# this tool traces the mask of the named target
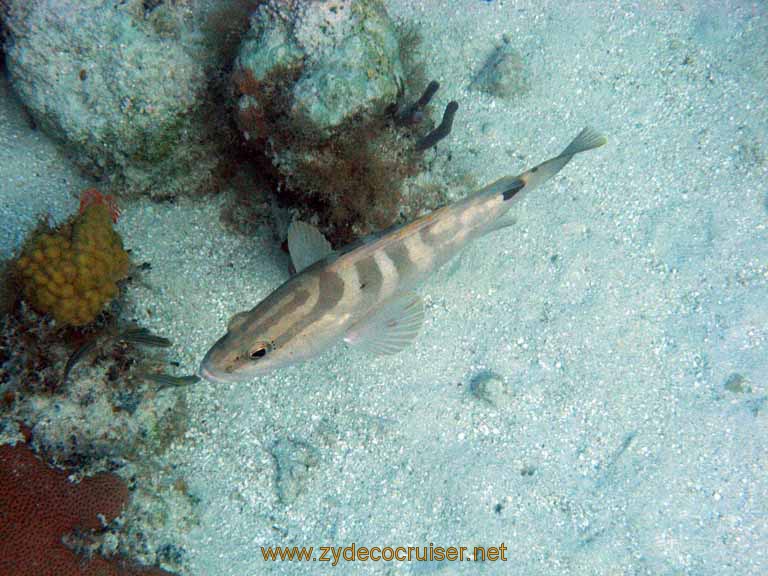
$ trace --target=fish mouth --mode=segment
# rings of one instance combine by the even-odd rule
[[[205,364],[205,361],[200,367],[197,374],[200,377],[210,382],[220,384],[229,383],[233,383],[237,381],[235,378],[220,372],[210,370]]]

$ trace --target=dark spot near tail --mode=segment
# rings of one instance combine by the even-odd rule
[[[539,167],[537,165],[535,168],[534,166],[531,170],[532,173],[536,173],[538,171]]]
[[[503,200],[506,201],[511,199],[514,195],[525,187],[525,182],[519,179],[514,181],[511,185],[509,189],[505,190],[503,193]]]

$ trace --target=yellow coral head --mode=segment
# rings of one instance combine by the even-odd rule
[[[57,321],[64,325],[81,325],[90,323],[119,292],[117,282],[126,277],[129,266],[128,255],[123,248],[121,239],[112,226],[113,212],[109,205],[103,202],[92,202],[81,206],[81,211],[66,224],[55,230],[33,234],[27,241],[21,257],[17,260],[16,267],[25,299],[38,311],[52,314]]]

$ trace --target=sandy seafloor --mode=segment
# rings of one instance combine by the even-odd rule
[[[461,106],[452,136],[433,153],[452,153],[451,169],[485,182],[527,168],[556,154],[587,123],[608,135],[608,146],[575,159],[557,178],[515,207],[519,224],[476,242],[420,290],[428,304],[427,325],[414,347],[396,357],[373,359],[340,346],[315,361],[240,385],[199,384],[189,391],[190,429],[166,454],[200,500],[198,527],[179,536],[190,575],[325,574],[768,575],[768,86],[768,13],[763,2],[389,1],[394,18],[422,23],[429,76],[441,80],[440,103],[456,98]],[[218,201],[181,201],[176,204],[127,204],[118,227],[138,260],[152,262],[147,287],[134,287],[129,295],[138,320],[175,340],[174,356],[191,372],[232,313],[251,307],[287,277],[287,265],[266,228],[254,239],[233,235],[220,224]],[[0,251],[4,257],[16,249],[42,209],[60,218],[77,208],[74,193],[86,184],[52,143],[29,128],[3,85],[0,95]],[[363,546],[507,545],[507,563],[346,563],[335,568],[319,563],[263,563],[261,545],[349,545]],[[526,97],[508,103],[467,88],[469,81],[502,33],[508,33],[531,69],[532,89]],[[315,460],[296,499],[287,507],[277,501],[273,450],[288,440],[311,445]],[[472,395],[471,382],[491,371],[504,381],[493,405]],[[724,387],[735,373],[743,377],[742,393]]]

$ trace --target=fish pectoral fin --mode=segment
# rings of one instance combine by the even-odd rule
[[[376,355],[390,355],[398,353],[409,345],[418,336],[424,321],[424,305],[422,300],[415,292],[403,292],[395,297],[380,309],[351,328],[344,340],[349,344]]]
[[[298,221],[294,221],[290,226],[288,231],[287,238],[288,247],[292,262],[297,274],[298,273],[331,254],[333,250],[329,242],[317,228],[305,222]]]

